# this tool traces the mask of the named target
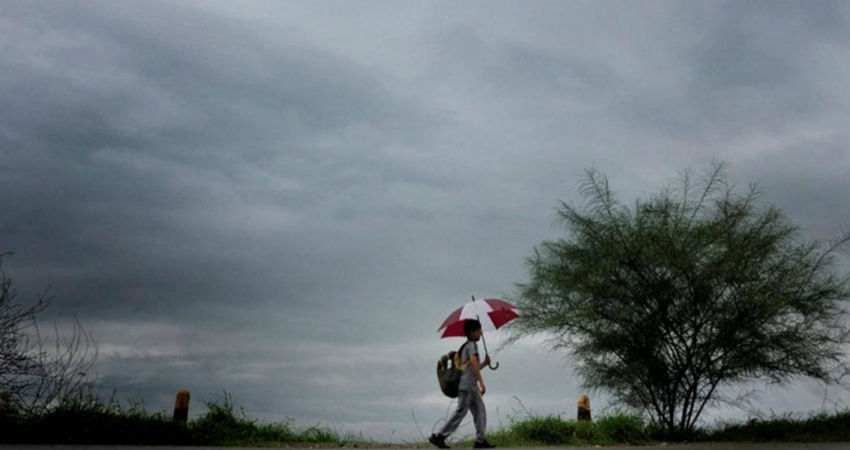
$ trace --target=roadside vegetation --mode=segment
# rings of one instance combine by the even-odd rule
[[[744,441],[757,442],[772,441],[795,442],[850,442],[850,409],[833,413],[819,413],[806,418],[796,418],[792,415],[783,415],[765,419],[752,419],[744,423],[736,424],[727,424],[707,436],[708,440],[721,441]]]
[[[65,401],[58,405],[36,413],[15,412],[8,409],[0,415],[0,444],[54,444],[171,445],[262,447],[292,446],[327,447],[432,447],[426,443],[390,443],[374,441],[359,434],[342,432],[320,425],[298,428],[292,420],[273,423],[265,423],[252,418],[235,406],[227,393],[217,400],[206,403],[208,411],[184,424],[173,421],[171,415],[164,412],[150,413],[138,404],[122,405],[114,400],[100,401],[91,396]],[[511,418],[507,425],[489,432],[488,437],[497,447],[646,445],[661,442],[690,441],[760,442],[773,441],[796,442],[835,442],[850,441],[850,409],[831,413],[822,413],[803,418],[786,415],[765,419],[754,419],[741,423],[720,424],[709,429],[697,428],[687,435],[673,436],[638,415],[619,412],[595,418],[591,422],[564,419],[560,416],[526,414],[523,418]],[[472,447],[472,440],[452,442],[453,447]]]
[[[671,435],[664,428],[649,423],[638,415],[619,413],[601,417],[592,421],[565,420],[559,416],[531,416],[518,420],[512,420],[509,425],[488,434],[488,439],[498,447],[573,446],[584,446],[647,445],[662,442],[740,442],[745,443],[770,442],[850,442],[850,409],[831,413],[822,413],[803,418],[796,418],[790,415],[779,416],[766,419],[752,419],[743,423],[733,423],[721,424],[708,428],[697,427],[686,435]],[[472,440],[452,443],[458,447],[471,447]]]
[[[254,446],[309,445],[323,447],[360,447],[381,445],[354,434],[343,434],[324,426],[296,427],[292,420],[274,423],[263,423],[235,409],[229,395],[225,393],[220,399],[206,403],[208,412],[183,424],[173,421],[171,415],[164,412],[150,413],[137,404],[122,405],[114,400],[103,402],[91,396],[65,401],[54,407],[35,413],[18,413],[10,411],[0,414],[0,443],[56,444],[169,445]]]
[[[651,443],[652,439],[645,423],[640,417],[626,414],[616,414],[591,421],[565,420],[558,416],[530,416],[524,419],[511,422],[508,426],[488,434],[488,439],[498,447],[551,446],[576,446],[629,444],[638,445]]]

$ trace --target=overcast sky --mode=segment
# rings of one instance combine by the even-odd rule
[[[294,419],[297,425],[321,424],[381,439],[421,440],[444,415],[451,401],[440,394],[433,371],[437,356],[460,345],[459,339],[438,340],[436,326],[471,296],[508,298],[527,275],[524,260],[536,244],[562,234],[554,221],[558,201],[579,203],[578,184],[591,166],[607,175],[623,202],[643,197],[676,180],[681,169],[706,170],[714,160],[729,162],[729,174],[741,185],[759,181],[767,201],[778,206],[813,239],[838,235],[850,222],[850,4],[846,1],[677,1],[451,2],[5,1],[0,5],[0,251],[16,252],[3,261],[24,302],[34,301],[47,287],[54,300],[42,319],[64,323],[76,315],[98,342],[97,384],[155,410],[170,411],[177,390],[192,391],[192,416],[226,390],[250,416],[269,420]],[[488,418],[494,427],[527,409],[573,417],[580,390],[569,360],[531,339],[495,354],[501,369],[486,373]],[[756,405],[762,410],[806,412],[850,403],[848,392],[804,380],[767,392]],[[594,411],[616,408],[600,393],[590,396]],[[706,421],[743,412],[712,410]],[[503,340],[497,331],[487,336],[491,351]]]

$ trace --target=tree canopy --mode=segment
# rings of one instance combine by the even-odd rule
[[[850,239],[848,234],[830,243],[803,241],[800,230],[775,206],[763,205],[755,185],[740,193],[729,180],[723,165],[719,164],[703,176],[695,177],[692,171],[684,171],[678,187],[665,188],[647,200],[637,200],[631,208],[617,201],[604,175],[589,170],[580,192],[588,202],[582,208],[562,203],[557,214],[567,233],[564,238],[541,243],[527,260],[531,280],[518,286],[517,303],[523,313],[512,327],[514,339],[539,332],[551,336],[554,348],[568,350],[576,360],[578,374],[586,388],[606,390],[621,403],[646,411],[656,424],[671,432],[690,432],[704,409],[718,399],[719,390],[734,383],[757,379],[780,383],[801,375],[834,382],[837,367],[846,367],[841,347],[850,341],[847,320],[848,279],[835,273],[836,254]]]

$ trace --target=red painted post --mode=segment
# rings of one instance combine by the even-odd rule
[[[190,397],[190,392],[187,390],[182,390],[177,393],[175,400],[175,403],[173,416],[173,420],[177,422],[186,423],[188,419],[188,412]]]
[[[587,395],[582,395],[578,401],[578,420],[591,421],[591,414],[590,403],[589,399]]]

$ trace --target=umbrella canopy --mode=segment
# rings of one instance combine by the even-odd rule
[[[476,319],[480,321],[484,331],[496,330],[512,320],[518,317],[515,306],[503,300],[491,298],[487,299],[474,300],[465,304],[451,313],[437,330],[442,333],[440,338],[453,337],[464,337],[464,322],[468,319]]]

